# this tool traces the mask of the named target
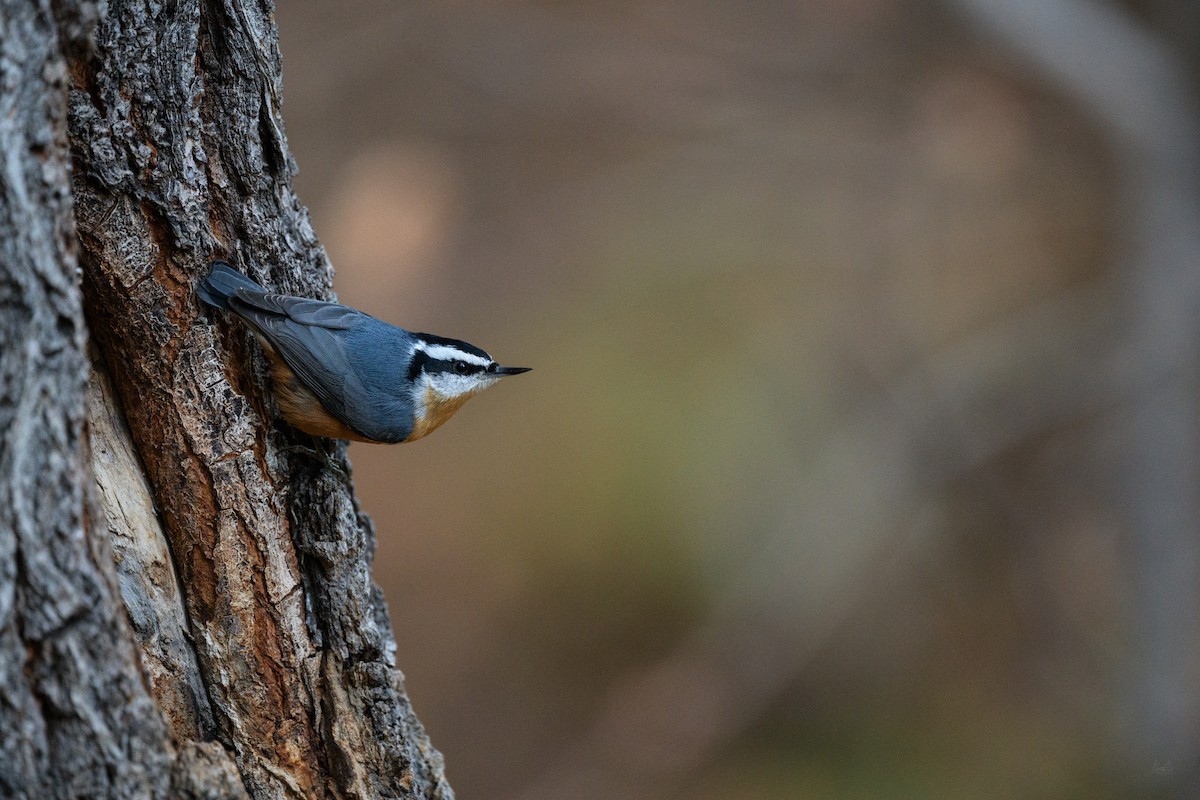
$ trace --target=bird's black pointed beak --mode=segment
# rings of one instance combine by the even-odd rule
[[[499,376],[515,375],[531,371],[532,368],[514,367],[506,367],[498,366],[493,370],[489,370],[490,373]]]

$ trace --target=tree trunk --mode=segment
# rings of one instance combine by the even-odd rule
[[[111,3],[105,12],[85,3],[0,1],[0,156],[0,286],[6,309],[0,317],[0,432],[0,760],[0,797],[452,798],[440,764],[405,696],[386,610],[369,572],[375,537],[348,481],[311,452],[329,446],[277,424],[262,353],[243,327],[200,307],[193,288],[215,255],[239,264],[262,283],[292,293],[328,297],[332,271],[290,186],[293,169],[280,114],[280,60],[272,7],[239,2]],[[82,312],[95,342],[90,386]],[[332,456],[348,472],[343,445]]]

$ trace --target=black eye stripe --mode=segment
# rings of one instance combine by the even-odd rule
[[[487,369],[483,366],[460,360],[447,360],[430,358],[424,354],[420,354],[420,358],[414,358],[410,373],[410,378],[415,379],[421,371],[428,374],[446,373],[464,375],[478,374]]]
[[[429,375],[445,373],[463,375],[475,375],[494,370],[498,366],[482,351],[477,351],[481,358],[486,359],[488,363],[484,364],[464,358],[435,358],[422,348],[414,348],[408,370],[408,380],[417,381],[422,373]],[[474,355],[477,349],[459,342],[454,348],[468,355]],[[455,340],[442,340],[446,342],[452,342]]]
[[[428,366],[432,360],[422,350],[415,350],[412,355],[411,361],[409,366],[408,379],[410,382],[414,382],[418,379],[422,372],[428,370]]]

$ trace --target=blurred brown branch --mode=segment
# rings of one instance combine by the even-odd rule
[[[1200,275],[1195,258],[1200,249],[1200,122],[1191,67],[1200,53],[1172,47],[1197,47],[1197,38],[1143,23],[1113,3],[1096,0],[959,0],[959,6],[978,21],[982,30],[1026,57],[1033,67],[1092,111],[1108,130],[1121,170],[1124,250],[1117,265],[1122,306],[1117,310],[1122,348],[1131,367],[1140,373],[1115,420],[1123,454],[1112,476],[1125,514],[1134,569],[1138,653],[1135,685],[1125,703],[1136,724],[1127,729],[1129,758],[1142,764],[1156,760],[1189,765],[1175,774],[1186,796],[1193,794],[1200,778],[1200,688],[1195,685],[1200,647],[1194,624],[1200,610],[1200,551],[1195,534],[1200,526],[1200,421],[1196,412],[1200,390]],[[1166,21],[1176,3],[1155,3],[1149,19]]]

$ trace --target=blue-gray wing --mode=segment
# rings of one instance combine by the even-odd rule
[[[274,347],[278,354],[297,377],[321,402],[327,410],[358,433],[369,436],[371,431],[364,431],[355,411],[358,404],[349,402],[350,398],[363,397],[365,390],[350,362],[347,349],[347,331],[372,319],[361,312],[335,303],[240,288],[228,298],[229,307],[247,322]]]

